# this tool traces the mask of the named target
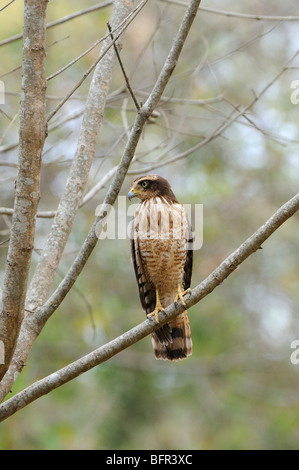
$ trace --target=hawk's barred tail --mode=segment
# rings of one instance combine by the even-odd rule
[[[173,321],[163,326],[154,333],[152,335],[152,343],[156,359],[171,360],[178,360],[183,359],[192,354],[192,343],[190,326],[187,311],[186,311],[181,314]]]

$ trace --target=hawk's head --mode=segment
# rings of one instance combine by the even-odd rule
[[[142,201],[144,201],[154,197],[163,197],[169,202],[174,203],[178,202],[174,194],[171,189],[170,185],[167,180],[162,177],[158,175],[146,175],[138,178],[134,181],[128,194],[129,201],[134,197],[138,197]]]

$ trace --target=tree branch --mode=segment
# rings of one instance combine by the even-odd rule
[[[157,329],[157,325],[153,319],[148,319],[120,336],[85,356],[37,382],[28,387],[1,405],[0,406],[0,422],[6,419],[18,411],[44,395],[72,380],[83,373],[104,362],[128,347],[137,342]],[[250,237],[236,250],[221,263],[207,278],[194,288],[192,289],[191,293],[185,296],[186,307],[181,304],[172,304],[159,314],[159,326],[161,326],[174,318],[185,310],[195,305],[203,298],[209,294],[229,276],[233,271],[253,253],[258,250],[265,241],[287,220],[294,215],[299,208],[299,193],[281,207]]]
[[[10,2],[8,3],[3,7],[0,9],[0,13],[1,12],[5,9],[10,5],[13,3],[14,3],[15,0],[10,0],[12,1],[8,1]]]
[[[27,304],[29,310],[34,310],[43,304],[47,297],[54,278],[55,273],[69,235],[82,198],[96,150],[106,102],[110,84],[112,79],[115,55],[112,47],[98,65],[93,76],[89,91],[75,155],[63,194],[59,203],[46,245],[41,256],[31,283]],[[133,1],[116,1],[112,14],[111,21],[114,29],[127,17],[133,7]],[[109,33],[107,38],[103,45],[104,51],[111,42]]]
[[[45,44],[45,23],[48,0],[42,0],[38,3],[34,0],[26,0],[24,6],[23,75],[19,138],[20,142],[19,150],[18,175],[16,186],[15,203],[6,268],[3,295],[3,308],[0,318],[0,340],[4,343],[5,353],[5,364],[0,365],[0,381],[4,375],[9,365],[15,346],[23,316],[23,312],[32,251],[34,242],[35,220],[40,194],[40,175],[42,151],[46,135],[46,87],[45,64],[46,51]]]
[[[69,99],[82,84],[93,70],[95,69],[102,60],[106,54],[110,55],[111,53],[110,49],[121,36],[127,27],[147,2],[149,0],[142,0],[138,6],[134,10],[133,14],[129,15],[122,20],[125,24],[112,41],[106,41],[110,36],[109,32],[104,38],[105,39],[101,53],[97,60],[93,63],[80,80],[73,88],[63,99],[51,113],[48,117],[48,123],[54,116]],[[118,10],[119,4],[115,3],[116,12]],[[123,5],[126,5],[126,1],[122,1]],[[131,5],[132,0],[128,0]],[[120,25],[118,23],[118,28]]]
[[[127,75],[120,56],[118,49],[115,43],[114,42],[114,47],[117,58],[124,77],[126,84],[127,88],[129,91],[136,107],[136,108],[138,112],[140,108],[140,106],[136,98],[132,89]],[[112,41],[114,38],[110,24],[109,25],[109,21],[107,24],[111,37]]]
[[[26,303],[26,308],[30,313],[42,305],[47,298],[60,260],[68,238],[81,201],[95,153],[110,83],[112,78],[115,55],[113,46],[97,66],[93,76],[88,95],[76,152],[67,182],[62,196],[46,243],[32,279]],[[20,368],[20,364],[24,364],[24,358],[28,356],[36,336],[29,328],[25,319],[33,314],[27,314],[24,319],[9,375],[14,381],[15,371]],[[114,28],[127,17],[133,5],[132,0],[116,2],[112,13],[111,22]],[[109,33],[102,47],[106,49],[111,40]],[[11,356],[7,356],[5,360],[7,369]]]
[[[81,272],[97,242],[102,229],[103,221],[108,209],[112,207],[118,195],[135,153],[136,148],[144,127],[148,119],[151,115],[158,103],[174,69],[194,19],[201,0],[193,0],[190,3],[168,56],[162,69],[159,77],[149,97],[143,106],[139,110],[132,128],[131,133],[113,181],[106,195],[102,208],[95,221],[78,255],[65,278],[50,298],[41,309],[37,312],[35,319],[39,325],[43,325],[44,323],[58,307],[73,285]]]
[[[260,21],[279,21],[277,22],[284,21],[299,21],[299,16],[295,15],[282,16],[260,15],[240,13],[238,12],[233,12],[216,9],[205,7],[200,7],[200,10],[204,12],[221,15],[223,16],[239,18]],[[161,0],[164,2],[186,7],[187,3],[180,0]]]
[[[201,0],[191,0],[182,21],[181,25],[173,43],[157,81],[149,97],[145,103],[140,109],[137,115],[117,171],[112,183],[106,195],[102,208],[91,229],[79,253],[65,278],[45,304],[36,311],[35,315],[27,315],[22,326],[22,341],[19,341],[18,354],[16,353],[13,367],[11,367],[7,376],[0,387],[0,399],[3,399],[10,389],[15,380],[16,372],[20,372],[23,366],[26,361],[34,341],[42,329],[46,322],[61,303],[74,284],[85,265],[90,255],[97,243],[99,234],[102,229],[104,215],[108,207],[112,207],[118,195],[128,170],[144,127],[148,119],[151,115],[158,103],[175,67],[195,17]],[[28,304],[28,310],[33,311],[37,306],[41,305],[40,301],[40,297],[36,296],[32,290],[33,308]],[[42,291],[40,295],[44,296]]]
[[[69,21],[79,17],[93,12],[106,7],[112,4],[114,0],[107,0],[106,2],[102,2],[86,9],[81,10],[73,13],[64,17],[49,23],[46,25],[46,29],[50,29],[51,28]],[[22,39],[23,35],[22,33],[16,35],[6,39],[0,42],[0,47],[4,45],[9,44],[15,41]]]

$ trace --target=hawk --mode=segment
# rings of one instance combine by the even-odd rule
[[[177,200],[167,180],[158,175],[149,175],[138,178],[134,181],[128,195],[129,200],[135,197],[139,198],[141,202],[135,212],[132,223],[131,242],[131,253],[142,306],[148,317],[154,316],[158,323],[158,313],[174,302],[178,303],[179,298],[184,306],[185,304],[183,297],[190,289],[193,254],[190,243],[192,242],[191,229],[185,209]],[[185,358],[192,354],[192,344],[190,326],[186,310],[173,320],[157,329],[152,335],[152,343],[156,359],[177,360]]]

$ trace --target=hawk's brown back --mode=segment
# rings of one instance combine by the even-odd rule
[[[184,291],[190,287],[192,271],[193,252],[190,245],[192,237],[190,224],[184,207],[176,201],[172,202],[162,197],[154,197],[141,202],[134,215],[131,238],[131,244],[132,258],[142,306],[147,315],[155,309],[156,303],[156,290],[158,290],[162,306],[165,308],[173,302],[177,292],[177,285]],[[156,358],[170,360],[183,359],[192,353],[192,345],[190,327],[186,310],[172,321],[158,329],[152,335],[152,342]]]

